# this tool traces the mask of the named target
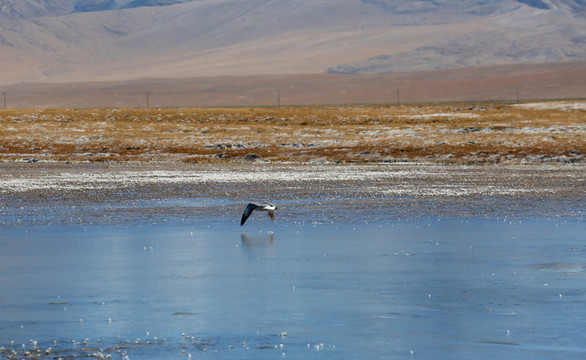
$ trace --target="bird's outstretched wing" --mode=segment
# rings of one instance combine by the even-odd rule
[[[244,224],[248,218],[252,213],[259,205],[254,203],[249,203],[245,209],[242,216],[241,221],[241,226],[244,225]]]

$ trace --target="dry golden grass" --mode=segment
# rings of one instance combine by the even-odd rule
[[[387,106],[346,106],[263,108],[189,108],[139,109],[12,109],[0,110],[0,160],[9,161],[35,160],[78,161],[143,161],[234,162],[247,161],[247,155],[256,154],[266,161],[317,162],[439,161],[454,162],[581,161],[586,145],[584,138],[586,130],[586,104],[579,101],[514,105],[508,104],[458,104]]]

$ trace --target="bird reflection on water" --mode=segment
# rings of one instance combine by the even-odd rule
[[[272,246],[274,243],[274,234],[272,231],[265,234],[256,235],[252,235],[241,233],[241,242],[244,247],[257,247]]]

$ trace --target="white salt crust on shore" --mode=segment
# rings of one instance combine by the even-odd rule
[[[18,193],[48,190],[55,191],[75,191],[130,188],[143,186],[172,184],[199,185],[218,183],[263,183],[270,184],[291,182],[311,185],[322,182],[359,182],[386,181],[393,186],[382,186],[364,185],[361,190],[374,194],[398,196],[496,196],[556,193],[555,183],[548,187],[539,187],[525,186],[524,181],[494,181],[478,179],[461,180],[471,176],[471,171],[489,174],[494,170],[506,170],[508,178],[521,177],[531,178],[531,172],[527,172],[528,168],[542,176],[554,176],[562,181],[585,181],[575,177],[581,171],[573,171],[566,173],[558,173],[557,169],[585,169],[581,164],[567,165],[556,164],[493,166],[457,166],[409,164],[351,166],[343,165],[268,166],[240,167],[230,167],[226,168],[215,166],[191,168],[184,170],[155,169],[149,168],[144,170],[128,169],[103,169],[88,171],[81,170],[60,172],[43,169],[21,175],[13,174],[8,178],[0,178],[0,193]],[[442,183],[431,181],[417,181],[417,186],[410,180],[422,180],[443,179]],[[452,177],[454,182],[445,181]]]

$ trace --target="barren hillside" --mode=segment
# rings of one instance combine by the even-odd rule
[[[260,106],[323,104],[400,104],[422,102],[520,100],[543,99],[586,98],[586,61],[573,62],[494,66],[391,74],[345,75],[335,74],[272,75],[197,77],[192,78],[146,79],[126,81],[21,84],[0,87],[0,91],[5,93],[7,108],[62,107],[89,108],[94,107],[182,107],[207,106]]]
[[[270,0],[243,1],[229,0],[133,0],[0,0],[0,84],[47,81],[56,82],[131,80],[158,77],[176,78],[183,77],[276,74],[313,74],[327,72],[358,73],[381,73],[502,64],[550,62],[586,59],[586,18],[584,1],[559,0],[427,1],[372,0],[306,1]]]

